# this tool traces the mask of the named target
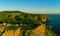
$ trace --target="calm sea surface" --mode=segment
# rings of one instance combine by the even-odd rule
[[[47,25],[51,25],[53,28],[54,33],[55,32],[60,36],[60,14],[47,14],[48,17],[50,17],[51,21],[46,24]]]

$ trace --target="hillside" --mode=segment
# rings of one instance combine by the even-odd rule
[[[36,34],[35,36],[37,35],[39,35],[39,36],[44,36],[43,33],[46,35],[46,33],[43,32],[44,31],[46,32],[46,31],[49,32],[50,31],[53,32],[53,31],[51,31],[52,28],[49,27],[47,28],[46,26],[46,22],[49,22],[50,21],[50,18],[49,17],[43,14],[31,14],[31,13],[25,13],[20,11],[3,11],[3,12],[0,12],[0,23],[1,24],[0,27],[5,27],[3,28],[3,31],[0,32],[1,34],[0,34],[2,36],[3,34],[6,34],[6,36],[8,35],[8,33],[11,33],[11,36],[14,36],[16,33],[18,33],[18,35],[25,36],[26,35],[27,36],[28,35],[28,33],[31,33],[31,34],[29,34],[29,35],[31,35],[31,36],[34,35],[34,33]],[[36,33],[39,33],[37,32],[39,30],[40,32],[43,32],[41,35],[40,34],[36,34]],[[17,31],[17,29],[20,29],[20,30],[18,30],[19,32],[14,32]],[[54,34],[51,34],[51,35],[54,35]],[[47,31],[46,29],[48,29]],[[12,33],[15,33],[15,34]],[[45,24],[43,25],[43,24]],[[40,27],[40,26],[42,26]],[[37,30],[35,31],[35,30]],[[48,31],[48,30],[50,30]],[[45,27],[46,27],[46,28]],[[0,29],[1,30],[1,29]],[[34,31],[34,32],[33,32]],[[32,32],[32,33],[31,33]],[[7,34],[6,33],[7,33]],[[27,34],[26,33],[27,33]],[[32,33],[33,33],[33,34]],[[10,35],[9,36],[10,36]]]
[[[0,21],[1,21],[5,22],[10,21],[10,22],[7,23],[10,23],[12,21],[14,22],[18,21],[19,23],[21,20],[21,23],[25,23],[25,21],[29,21],[29,22],[29,24],[32,23],[33,24],[32,22],[33,22],[33,20],[38,22],[34,23],[37,24],[35,23],[39,24],[39,20],[40,22],[42,18],[46,18],[47,21],[51,19],[50,18],[42,14],[34,14],[24,13],[20,11],[2,11],[4,12],[0,12]],[[31,21],[32,21],[31,23],[30,20]],[[28,24],[28,23],[27,22],[27,24]]]

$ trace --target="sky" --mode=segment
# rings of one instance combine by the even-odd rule
[[[25,12],[30,13],[60,13],[60,0],[0,0],[0,11],[7,11],[5,10],[11,11],[15,11],[13,10],[17,11],[16,10]]]

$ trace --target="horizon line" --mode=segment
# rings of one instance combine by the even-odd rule
[[[60,14],[60,12],[56,11],[44,11],[46,12],[42,11],[38,12],[34,12],[30,11],[32,12],[27,11],[15,10],[0,10],[0,12],[7,11],[20,11],[26,13],[37,14]]]

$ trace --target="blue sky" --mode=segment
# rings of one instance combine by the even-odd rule
[[[55,13],[58,12],[59,14],[60,10],[60,0],[0,0],[0,11],[7,10],[16,10],[28,12],[37,13],[43,13],[41,12],[46,13],[53,13],[51,12]]]

